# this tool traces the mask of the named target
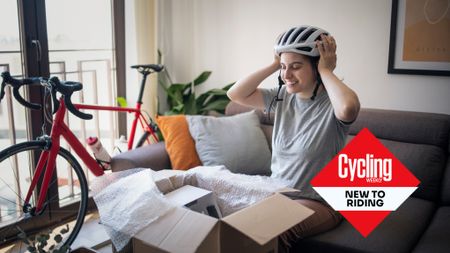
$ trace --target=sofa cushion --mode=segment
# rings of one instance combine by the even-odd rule
[[[447,156],[447,163],[445,173],[443,177],[443,180],[441,194],[441,204],[446,205],[450,205],[450,156]]]
[[[266,138],[266,140],[269,145],[270,151],[272,147],[272,142],[273,126],[271,125],[267,125],[263,124],[262,123],[261,128]]]
[[[260,110],[255,110],[259,118],[261,124],[261,128],[263,131],[267,140],[267,141],[271,150],[271,145],[273,128],[273,124],[274,116],[272,112],[269,120],[269,118],[267,114]],[[225,110],[225,114],[228,116],[236,115],[237,114],[254,110],[255,109],[247,106],[245,106],[241,105],[234,102],[230,102],[227,106]]]
[[[410,252],[425,230],[430,221],[435,210],[435,204],[429,201],[410,197],[394,212],[390,213],[376,229],[365,238],[349,223],[345,220],[335,229],[322,233],[313,237],[307,238],[297,243],[294,252],[383,252],[385,253]]]
[[[444,151],[448,151],[449,147],[450,127],[450,115],[427,113],[386,110],[363,108],[360,112],[357,119],[352,125],[350,129],[350,134],[356,135],[362,128],[367,127],[373,134],[379,138],[403,142],[434,145],[441,147]]]
[[[440,187],[445,169],[446,155],[442,149],[436,146],[421,144],[417,144],[394,141],[386,140],[380,140],[392,153],[395,157],[401,161],[420,181],[418,188],[413,194],[412,196],[433,201],[438,201],[440,194]]]
[[[194,167],[202,165],[196,150],[194,142],[189,132],[188,126],[185,115],[172,115],[170,116],[157,116],[156,121],[158,126],[162,133],[165,140],[166,145],[166,149],[169,155],[172,167],[179,170],[187,170]]]
[[[254,110],[257,114],[261,124],[269,125],[273,125],[274,116],[272,112],[269,119],[268,114],[260,110],[255,110],[255,108],[250,107],[242,105],[239,104],[234,102],[230,102],[227,106],[225,110],[225,115],[230,116]]]
[[[203,165],[211,166],[216,165],[225,165],[227,169],[235,173],[252,174],[270,174],[270,170],[271,154],[265,137],[260,127],[260,123],[257,114],[253,111],[232,116],[224,117],[200,116],[187,116],[189,130],[195,142],[195,146]]]
[[[112,157],[111,164],[111,170],[114,172],[121,171],[134,168],[150,168],[153,170],[171,169],[171,166],[168,154],[165,147],[165,142],[158,142],[158,143],[147,145],[128,151],[124,152]]]
[[[427,253],[431,252],[436,253],[442,252],[442,253],[450,251],[450,245],[449,234],[448,234],[450,226],[450,205],[445,207],[440,207],[437,211],[425,233],[420,240],[413,253]],[[447,233],[443,232],[447,230]]]

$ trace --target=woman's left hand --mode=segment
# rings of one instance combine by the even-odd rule
[[[335,40],[332,36],[328,36],[323,34],[321,36],[321,41],[316,41],[316,44],[318,48],[320,55],[320,57],[318,65],[318,69],[319,73],[324,70],[328,70],[332,72],[335,69],[337,60],[336,51],[336,44]]]

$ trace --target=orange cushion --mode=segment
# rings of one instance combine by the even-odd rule
[[[172,116],[157,116],[156,121],[161,131],[165,141],[166,149],[168,153],[171,163],[173,169],[185,170],[202,165],[196,150],[194,141],[190,134],[188,126],[185,115],[174,115]]]

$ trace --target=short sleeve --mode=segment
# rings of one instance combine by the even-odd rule
[[[275,96],[277,95],[278,87],[274,87],[276,88],[266,89],[261,89],[261,90],[263,97],[264,102],[265,112],[274,112],[276,107],[277,103],[274,102]]]

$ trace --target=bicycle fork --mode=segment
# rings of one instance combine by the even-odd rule
[[[58,153],[59,147],[59,139],[52,140],[47,139],[48,145],[41,154],[38,161],[32,180],[31,184],[28,190],[23,208],[23,213],[29,213],[34,214],[39,213],[43,210],[43,206],[51,178],[54,172],[55,168],[56,157]],[[38,181],[41,177],[43,171],[44,171],[44,175],[38,198],[38,202],[34,208],[30,206],[30,200],[34,189],[36,188]],[[44,170],[44,167],[47,162],[46,169]],[[46,149],[49,148],[49,150]]]
[[[62,136],[70,145],[79,157],[95,176],[100,176],[104,174],[104,171],[100,165],[91,156],[77,138],[63,121],[66,109],[63,101],[60,101],[60,107],[56,114],[52,127],[50,137],[46,136],[42,137],[47,143],[46,147],[40,155],[33,177],[24,202],[23,211],[26,213],[37,214],[44,210],[44,203],[49,186],[50,181],[54,173],[56,166],[56,160],[60,147],[60,137]],[[40,189],[37,203],[35,207],[31,207],[30,202],[31,197],[34,190],[37,186],[38,182],[42,176],[43,172],[43,180]]]

